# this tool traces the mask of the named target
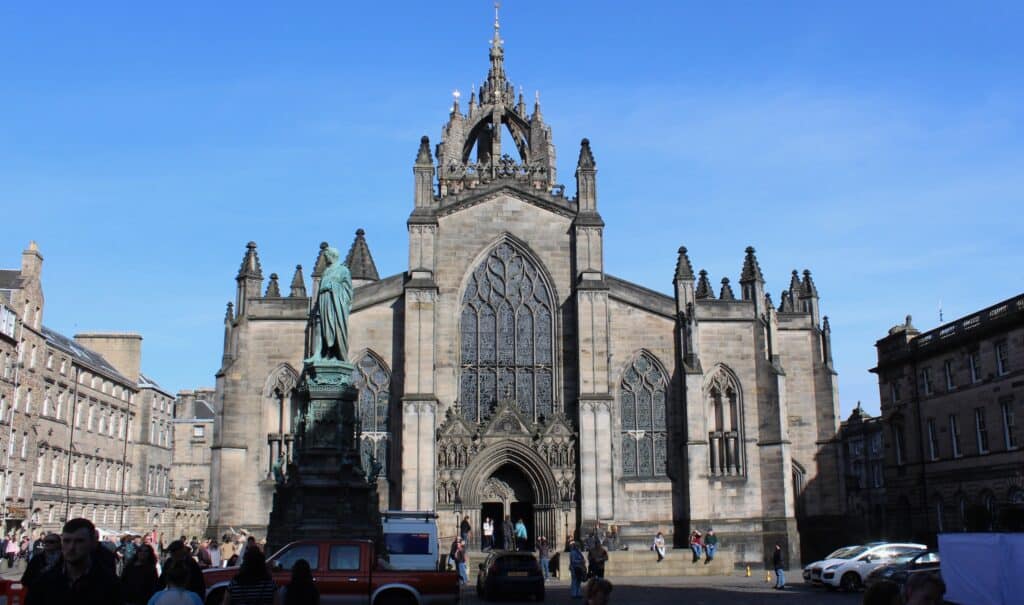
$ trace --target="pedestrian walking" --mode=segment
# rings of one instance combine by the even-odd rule
[[[697,563],[701,558],[703,552],[702,535],[698,530],[693,530],[690,535],[689,542],[693,555],[692,562]]]
[[[94,558],[99,547],[95,526],[88,519],[74,518],[65,523],[61,533],[62,564],[58,564],[38,578],[29,592],[25,601],[25,605],[123,605],[119,581],[111,569]]]
[[[526,527],[522,519],[520,517],[515,524],[515,535],[516,541],[515,550],[526,550],[528,535]]]
[[[468,545],[471,532],[471,526],[468,515],[463,518],[460,524],[460,537],[464,544]]]
[[[604,578],[605,565],[609,557],[606,547],[600,542],[596,542],[592,548],[588,551],[589,567],[589,576],[592,578]]]
[[[222,557],[218,540],[215,538],[208,541],[208,550],[211,561],[211,567],[216,568],[222,567]]]
[[[135,555],[129,564],[125,565],[121,578],[122,591],[127,605],[147,605],[150,599],[157,591],[158,574],[156,564],[156,554],[150,545],[143,545],[136,550]]]
[[[288,585],[281,588],[275,597],[274,605],[320,605],[320,596],[311,572],[310,564],[304,559],[299,559],[292,568],[292,576]]]
[[[704,541],[705,559],[704,564],[710,564],[713,560],[718,544],[718,539],[713,529],[708,529]]]
[[[201,569],[192,556],[188,546],[180,540],[175,540],[166,548],[171,557],[166,561],[157,585],[161,590],[167,586],[167,572],[172,563],[176,561],[182,561],[188,571],[188,576],[186,584],[187,588],[204,599],[206,590],[204,577]]]
[[[42,543],[43,550],[29,561],[25,571],[21,578],[21,583],[25,586],[29,588],[43,575],[48,572],[61,562],[61,539],[59,535],[52,533],[45,536]]]
[[[5,555],[8,565],[8,569],[13,568],[15,560],[19,551],[18,540],[12,535],[7,538],[5,550]]]
[[[465,585],[468,584],[467,559],[465,547],[465,542],[458,538],[457,543],[457,548],[453,558],[455,561],[459,579],[461,584]]]
[[[190,569],[185,561],[180,559],[170,561],[165,573],[166,588],[154,594],[149,600],[147,605],[204,605],[200,596],[188,589],[187,585],[189,581]]]
[[[482,550],[493,550],[494,546],[494,525],[493,520],[488,516],[483,523],[483,539]]]
[[[220,550],[222,566],[225,567],[235,564],[232,560],[235,554],[235,547],[233,539],[229,535],[225,534],[222,538],[222,543]]]
[[[570,596],[573,598],[582,598],[581,586],[587,577],[587,566],[583,554],[580,550],[579,546],[576,542],[572,542],[570,546],[570,556],[569,560],[571,581],[570,590]]]
[[[777,543],[774,550],[772,562],[774,571],[776,575],[776,583],[774,589],[781,590],[785,588],[785,561],[781,545]]]
[[[276,592],[276,586],[267,568],[265,557],[256,547],[246,548],[239,571],[229,584],[222,605],[272,605]]]
[[[665,541],[662,532],[658,531],[655,537],[651,549],[657,553],[657,562],[659,563],[665,559]]]
[[[550,565],[550,547],[545,537],[541,536],[538,540],[536,547],[537,547],[540,565],[545,582],[549,579]]]

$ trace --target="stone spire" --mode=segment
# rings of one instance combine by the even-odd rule
[[[791,313],[795,311],[791,294],[789,290],[783,290],[780,297],[780,303],[778,308],[779,312],[786,313]]]
[[[576,173],[578,210],[582,213],[596,213],[596,165],[588,138],[582,138]]]
[[[329,245],[327,242],[321,242],[318,253],[311,276],[312,278],[312,295],[315,298],[319,290],[319,285],[322,274],[326,267],[325,252]]]
[[[281,296],[278,279],[278,274],[273,272],[270,276],[270,279],[265,295],[266,298],[280,298]]]
[[[764,285],[764,279],[757,259],[755,254],[755,250],[751,245],[745,248],[745,257],[740,279],[741,289],[741,296],[743,300],[752,301],[755,305],[756,315],[759,316],[764,312],[764,300],[765,294]]]
[[[262,271],[257,252],[257,245],[253,240],[247,243],[247,250],[242,262],[236,279],[251,278],[256,278],[262,280]]]
[[[301,263],[296,268],[290,287],[290,292],[289,296],[303,298],[307,297],[303,273]]]
[[[257,246],[255,242],[251,241],[247,243],[247,249],[236,278],[237,288],[235,305],[238,317],[246,316],[247,299],[260,298],[263,277],[260,263],[257,252]]]
[[[699,273],[698,283],[696,288],[695,297],[698,299],[714,299],[715,296],[709,280],[707,271],[702,269]]]
[[[752,246],[748,246],[745,250],[745,257],[740,280],[741,285],[743,283],[757,281],[764,282],[764,280],[758,261],[755,255],[755,250]]]
[[[367,244],[365,237],[365,231],[360,227],[356,232],[354,241],[345,260],[345,264],[350,270],[354,285],[371,281],[379,281],[379,276]]]
[[[503,40],[500,35],[499,4],[495,3],[495,10],[494,31],[489,53],[490,63],[486,85],[486,89],[490,98],[484,100],[484,86],[481,90],[481,101],[485,103],[492,103],[496,101],[507,100],[510,105],[511,98],[505,99],[505,95],[509,92],[503,63],[504,59]]]
[[[233,303],[229,301],[226,306],[225,322],[229,323],[233,321],[234,317],[233,308],[234,307]]]
[[[819,323],[819,316],[820,316],[818,292],[811,277],[810,271],[805,269],[803,273],[803,280],[801,284],[799,298],[801,305],[801,310],[806,313],[810,313],[812,317],[812,322],[816,327]]]
[[[723,301],[731,301],[735,300],[735,296],[731,287],[729,278],[723,276],[721,283],[721,289],[719,299]]]
[[[683,246],[678,249],[678,253],[675,277],[676,280],[687,280],[692,281],[695,277],[690,260],[687,253],[687,247]]]

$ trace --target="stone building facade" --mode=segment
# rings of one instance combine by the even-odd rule
[[[214,415],[212,403],[215,393],[210,387],[191,390],[179,391],[175,405],[173,425],[173,459],[171,467],[171,494],[175,523],[175,535],[200,536],[205,534],[208,522],[211,462],[211,449],[213,441]]]
[[[864,543],[884,538],[886,530],[886,514],[884,424],[881,417],[872,417],[863,410],[859,403],[846,421],[841,424],[839,437],[846,490],[846,501],[845,508],[848,513],[848,520],[845,526],[847,539],[842,541],[849,543]]]
[[[998,527],[1024,529],[1024,435],[1017,420],[1024,414],[1024,293],[921,334],[912,324],[910,317],[877,343],[878,365],[872,371],[878,374],[882,413],[887,432],[885,480],[890,538],[906,537],[934,543],[937,533],[952,531],[982,531]]]
[[[830,330],[809,272],[794,272],[778,306],[771,302],[753,247],[745,251],[737,292],[725,277],[717,295],[705,271],[695,275],[686,248],[664,263],[671,294],[659,293],[606,273],[595,157],[587,140],[581,143],[576,171],[576,196],[569,197],[557,178],[553,135],[537,101],[530,112],[505,75],[503,46],[496,24],[487,78],[463,110],[457,95],[436,148],[423,136],[413,167],[413,207],[408,219],[408,266],[400,273],[380,279],[361,229],[346,258],[356,286],[350,324],[350,356],[358,368],[364,461],[380,463],[382,507],[437,511],[446,529],[455,514],[464,512],[478,529],[484,517],[522,517],[532,535],[564,540],[563,516],[582,529],[598,522],[616,524],[623,539],[645,543],[660,529],[684,544],[690,528],[713,526],[740,561],[761,562],[778,540],[798,559],[800,522],[814,517],[835,520],[845,502],[839,478],[837,385],[830,354]],[[226,313],[223,362],[217,374],[211,531],[242,527],[263,534],[271,504],[275,461],[289,457],[291,402],[307,344],[310,298],[300,266],[286,295],[274,274],[266,285],[255,243],[249,243],[237,278],[236,294]],[[321,260],[317,258],[309,292],[316,293]]]
[[[2,338],[6,377],[0,392],[0,408],[8,525],[28,529],[58,530],[65,520],[79,515],[92,519],[101,529],[170,532],[173,528],[169,492],[174,397],[141,372],[141,336],[135,334],[85,333],[69,338],[43,325],[42,256],[33,242],[23,254],[21,270],[0,271],[0,292],[7,308],[15,310],[14,343]]]

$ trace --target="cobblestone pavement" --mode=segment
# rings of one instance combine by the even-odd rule
[[[850,594],[805,587],[802,583],[791,584],[783,591],[774,590],[761,579],[731,576],[718,577],[653,578],[608,578],[614,586],[610,601],[613,605],[626,604],[661,605],[677,604],[694,605],[788,605],[793,604],[820,605],[852,605],[861,603],[863,593]],[[577,599],[569,599],[567,582],[553,581],[546,586],[546,603],[582,603]],[[473,586],[464,588],[462,603],[474,605],[485,602],[477,598]],[[533,603],[528,600],[521,601],[503,600],[502,603]]]

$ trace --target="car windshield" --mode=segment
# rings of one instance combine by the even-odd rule
[[[854,547],[846,546],[848,547],[843,547],[836,550],[831,553],[824,558],[826,559],[830,559],[839,558],[847,552],[858,547]]]
[[[904,554],[900,554],[894,557],[890,562],[892,564],[903,564],[908,562],[918,554],[916,553],[906,553]]]
[[[869,548],[865,546],[855,547],[856,548],[849,549],[838,555],[833,558],[840,559],[852,559],[857,557],[863,554],[869,550]]]

